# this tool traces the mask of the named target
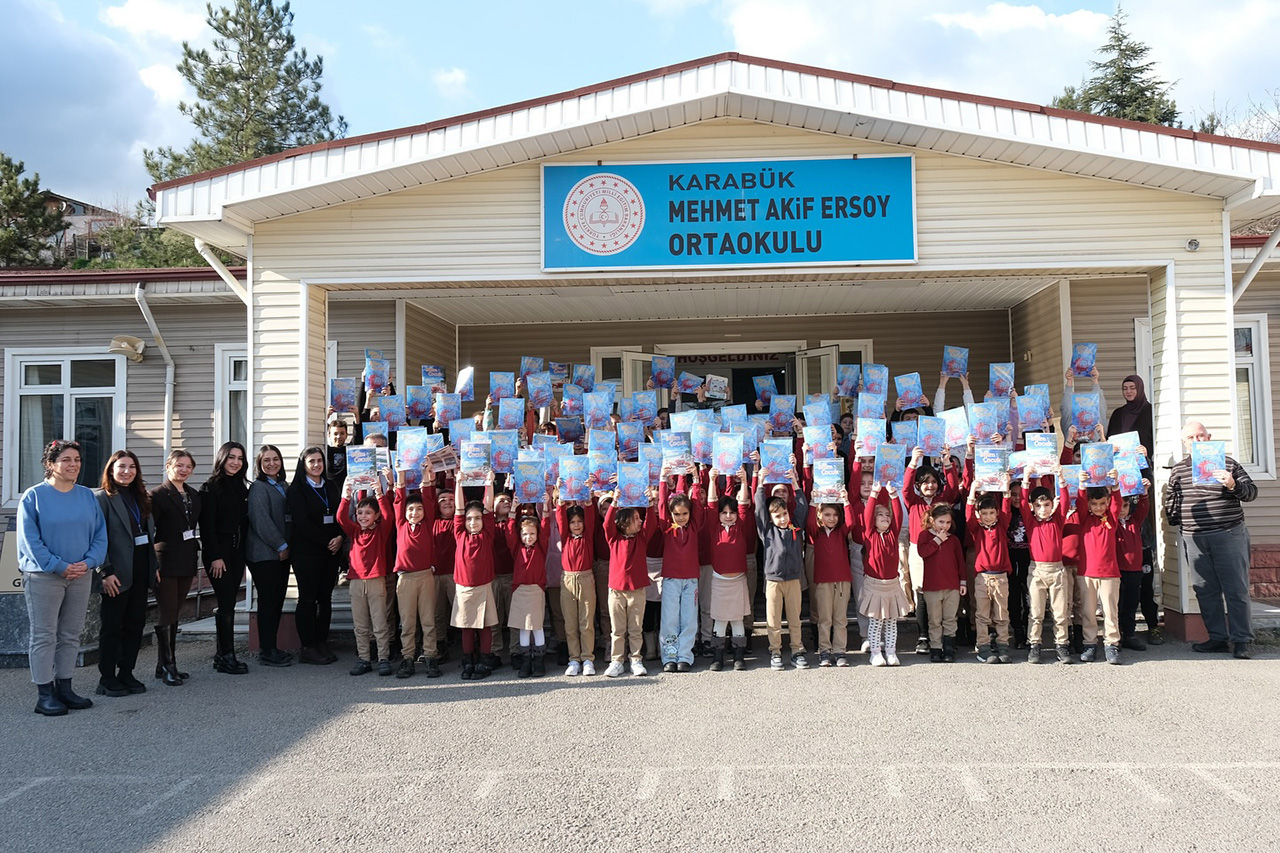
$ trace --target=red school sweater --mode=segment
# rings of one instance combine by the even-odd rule
[[[482,586],[494,580],[494,541],[497,533],[492,513],[485,511],[482,518],[482,530],[474,535],[467,532],[465,524],[465,515],[455,514],[453,524],[455,545],[454,566],[455,582],[459,585],[469,587]]]
[[[564,572],[578,572],[591,571],[593,567],[595,539],[594,532],[596,527],[595,508],[593,503],[588,502],[583,506],[584,514],[584,534],[576,538],[570,534],[567,513],[568,507],[563,504],[558,505],[556,511],[556,521],[561,544],[561,564]]]
[[[716,505],[709,501],[706,505],[705,522],[701,536],[706,542],[713,572],[723,576],[730,576],[745,573],[747,555],[755,552],[755,520],[750,502],[739,503],[739,511],[736,523],[727,527],[720,521]]]
[[[437,510],[434,487],[424,486],[422,490],[423,505],[425,513],[423,522],[413,526],[405,519],[406,495],[404,488],[396,488],[394,495],[397,546],[394,567],[395,573],[408,573],[431,570],[433,566],[435,553],[433,529]]]
[[[1011,521],[1010,500],[1006,492],[1001,504],[996,524],[990,528],[983,527],[978,520],[976,504],[966,502],[966,521],[970,542],[976,551],[975,572],[999,572],[1008,573],[1011,567],[1008,549],[1007,532]]]
[[[1065,487],[1060,490],[1058,506],[1053,515],[1042,522],[1036,517],[1029,501],[1026,488],[1021,490],[1020,505],[1021,513],[1028,531],[1028,545],[1032,560],[1038,562],[1051,563],[1064,562],[1063,547],[1065,519],[1069,504],[1069,494]]]
[[[434,553],[434,573],[438,576],[443,575],[452,576],[454,572],[456,545],[454,534],[454,523],[452,517],[444,518],[436,518],[432,526]]]
[[[899,554],[898,544],[903,520],[901,500],[891,500],[892,521],[889,530],[884,533],[877,532],[875,521],[875,512],[877,501],[868,502],[864,508],[863,521],[863,557],[864,575],[883,580],[898,578]]]
[[[918,542],[921,532],[924,528],[923,520],[933,506],[940,504],[951,505],[958,499],[960,489],[959,477],[954,465],[945,469],[944,479],[932,503],[915,491],[915,478],[917,471],[916,467],[908,466],[906,470],[902,492],[906,499],[908,514],[909,536],[911,542]]]
[[[509,533],[516,521],[514,511],[502,520],[495,519],[494,564],[495,575],[509,575],[513,573],[514,567],[514,555],[515,549],[509,545]]]
[[[959,537],[953,530],[944,542],[939,543],[932,530],[923,530],[916,539],[917,549],[923,561],[924,567],[922,590],[931,591],[958,590],[962,581],[966,576],[964,550]]]
[[[700,575],[701,558],[700,547],[704,500],[694,486],[694,492],[690,495],[691,505],[689,523],[682,527],[677,527],[672,523],[668,506],[668,487],[665,481],[659,486],[659,504],[657,508],[659,525],[658,537],[662,539],[662,577],[672,579],[698,579]]]
[[[1131,511],[1128,518],[1120,521],[1117,537],[1117,558],[1121,571],[1141,572],[1143,568],[1143,558],[1142,527],[1149,510],[1149,503],[1147,495],[1141,495],[1137,504]]]
[[[1111,491],[1106,513],[1102,516],[1095,516],[1088,512],[1088,498],[1086,490],[1080,490],[1077,496],[1076,509],[1081,528],[1081,574],[1086,577],[1101,578],[1120,578],[1120,569],[1117,557],[1118,514],[1120,499],[1119,490]]]
[[[525,585],[534,585],[545,589],[547,581],[546,561],[547,557],[547,547],[550,537],[550,518],[540,518],[538,529],[538,538],[532,547],[526,546],[521,539],[522,526],[513,522],[507,528],[505,542],[512,556],[513,566],[513,588]]]
[[[606,512],[603,522],[604,535],[609,547],[609,589],[624,591],[646,589],[650,584],[646,561],[647,546],[657,530],[657,513],[652,511],[646,512],[641,530],[634,536],[626,537],[619,532],[615,520],[618,508],[611,504]]]
[[[814,583],[852,582],[852,575],[849,550],[849,536],[854,523],[854,512],[852,504],[846,504],[835,528],[827,528],[819,522],[820,509],[811,509],[806,516],[806,532],[809,544],[814,552]]]
[[[383,494],[379,500],[381,519],[370,529],[362,529],[352,517],[350,501],[344,496],[340,502],[338,510],[338,522],[351,543],[349,558],[349,576],[364,580],[385,577],[388,572],[388,543],[393,540],[394,522],[392,498],[390,494]]]

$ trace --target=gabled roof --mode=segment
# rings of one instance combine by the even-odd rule
[[[541,98],[421,125],[318,144],[152,186],[159,222],[231,250],[243,250],[255,223],[578,150],[718,118],[735,118],[1223,199],[1236,225],[1280,212],[1280,145],[1211,135],[918,86],[733,53],[725,53]]]

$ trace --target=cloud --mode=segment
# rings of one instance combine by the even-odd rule
[[[143,84],[154,93],[157,101],[162,105],[176,107],[187,95],[189,91],[186,81],[173,65],[161,64],[146,67],[139,70],[138,75]]]
[[[980,12],[940,13],[930,15],[929,19],[946,27],[953,26],[968,30],[981,37],[1002,36],[1022,30],[1034,29],[1043,31],[1054,29],[1102,41],[1110,15],[1082,9],[1061,15],[1049,14],[1037,6],[1015,6],[1004,3],[996,3],[988,6]]]
[[[194,0],[126,0],[122,5],[104,8],[99,16],[103,22],[141,40],[158,39],[174,43],[195,39],[205,31],[205,4]]]
[[[646,7],[652,15],[662,17],[682,15],[695,7],[707,4],[710,0],[641,0],[642,5]]]
[[[431,73],[431,79],[440,95],[447,99],[456,100],[466,98],[470,96],[468,85],[468,73],[463,69],[456,67],[445,69],[439,69]]]

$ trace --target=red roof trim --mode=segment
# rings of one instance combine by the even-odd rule
[[[1199,141],[1227,144],[1264,151],[1280,152],[1280,144],[1240,139],[1054,108],[1030,103],[895,82],[890,80],[732,52],[725,52],[554,94],[416,125],[303,146],[252,160],[154,184],[147,191],[154,201],[156,191],[318,151],[363,144],[413,134],[427,132],[510,112],[600,92],[621,86],[726,61],[740,61],[784,71],[812,74],[923,96],[947,98],[977,104],[1017,110],[1117,127],[1151,132]]]
[[[71,270],[24,270],[20,271],[0,270],[0,286],[29,284],[110,283],[221,281],[220,276],[210,268],[162,268],[155,269]],[[246,266],[228,268],[234,277],[242,279],[248,271]]]
[[[1260,247],[1265,243],[1269,236],[1264,233],[1259,235],[1233,235],[1230,239],[1231,248]]]

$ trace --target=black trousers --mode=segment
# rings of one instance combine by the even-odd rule
[[[1154,600],[1154,572],[1132,571],[1122,571],[1119,599],[1119,625],[1122,638],[1132,637],[1136,632],[1136,616],[1140,606],[1148,629],[1158,627],[1158,613]]]
[[[101,595],[99,653],[98,668],[102,676],[112,678],[119,673],[131,673],[135,668],[146,623],[148,591],[144,567],[143,573],[135,573],[134,580],[129,588],[112,597],[105,594]]]
[[[313,647],[328,640],[332,609],[332,598],[340,566],[340,557],[325,550],[321,552],[296,553],[292,555],[293,570],[297,583],[297,604],[295,613],[296,627],[303,647]]]
[[[270,651],[277,649],[277,636],[287,589],[290,565],[289,560],[271,560],[259,562],[251,562],[247,565],[252,576],[257,596],[257,623],[260,651]]]
[[[1009,577],[1008,608],[1011,633],[1017,641],[1025,640],[1028,630],[1029,606],[1029,573],[1031,558],[1029,549],[1016,549],[1010,548],[1009,552],[1012,570]]]
[[[221,655],[234,651],[234,613],[239,593],[240,586],[244,579],[245,565],[243,558],[238,554],[223,557],[224,569],[220,577],[208,576],[215,595],[217,606],[215,621],[217,629],[217,653]]]

